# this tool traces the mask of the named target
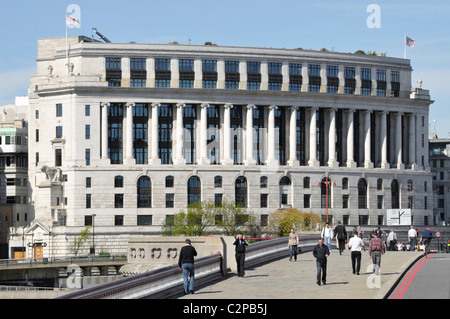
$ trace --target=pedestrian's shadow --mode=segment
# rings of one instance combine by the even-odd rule
[[[349,284],[349,282],[328,282],[326,283],[327,287],[329,285],[342,285]]]

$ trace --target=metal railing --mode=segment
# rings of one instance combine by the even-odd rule
[[[4,259],[0,260],[0,268],[17,267],[37,267],[44,266],[76,264],[89,264],[112,263],[126,263],[127,259],[126,256],[73,256],[69,257],[46,257],[30,258],[8,259]]]
[[[75,292],[60,297],[57,299],[135,299],[166,298],[181,292],[183,283],[182,276],[182,272],[178,269],[178,265],[172,265],[155,270],[124,278],[118,280]],[[222,269],[223,259],[220,253],[201,258],[195,261],[195,274],[196,285],[200,285],[223,277],[223,267]]]
[[[103,299],[101,298],[122,299],[165,298],[182,293],[183,285],[182,274],[177,265],[173,265],[148,272],[124,278],[118,280],[75,292],[59,297],[59,299]],[[287,247],[288,238],[279,238],[250,244],[247,248],[246,253],[246,267],[250,267],[272,261],[289,255],[289,251]],[[195,262],[195,274],[196,286],[209,283],[220,279],[224,276],[223,261],[222,254],[218,253],[213,255],[197,259]],[[300,242],[297,249],[301,252],[312,251],[314,247],[318,242],[317,240],[319,235],[306,235],[300,237]]]

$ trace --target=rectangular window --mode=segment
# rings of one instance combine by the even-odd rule
[[[90,108],[91,110],[90,105],[85,105],[85,116],[88,117],[90,116]]]
[[[310,201],[311,195],[309,194],[304,194],[304,208],[310,208]]]
[[[247,89],[250,90],[259,90],[260,88],[261,79],[260,66],[260,62],[256,62],[251,61],[247,62]]]
[[[308,89],[309,92],[320,92],[321,81],[320,72],[321,66],[319,65],[309,64],[308,67],[308,74],[309,78]]]
[[[91,177],[86,177],[86,188],[91,188],[92,182]]]
[[[344,88],[344,93],[347,94],[354,94],[355,92],[356,83],[355,74],[355,68],[353,67],[345,67],[344,70],[344,77],[345,81]]]
[[[399,71],[391,71],[391,96],[394,97],[399,97],[400,87],[400,76]]]
[[[57,126],[56,129],[56,138],[62,138],[63,134],[63,127],[61,126]]]
[[[166,194],[166,208],[173,208],[174,206],[174,194]]]
[[[137,225],[140,226],[151,226],[152,224],[152,215],[138,215],[137,218]]]
[[[160,58],[156,58],[155,61],[155,87],[158,88],[170,88],[171,74],[170,63],[170,59]]]
[[[111,57],[107,57],[105,58],[106,66],[106,81],[108,82],[108,86],[111,87],[120,87],[121,85],[122,74],[121,65],[121,58]]]
[[[62,149],[55,149],[55,166],[58,167],[62,166]]]
[[[268,206],[268,194],[260,194],[260,207],[263,208],[267,208]]]
[[[88,209],[92,208],[91,207],[92,194],[86,194],[86,208]]]
[[[122,215],[115,215],[114,220],[115,220],[114,225],[117,226],[123,226],[124,224],[124,216]]]
[[[215,207],[220,207],[222,206],[222,202],[223,194],[215,194],[214,200],[215,204]]]
[[[56,117],[62,117],[63,115],[63,113],[62,104],[56,104]]]
[[[302,81],[302,65],[300,64],[294,63],[290,63],[289,66],[289,91],[296,91],[300,92],[301,91]]]
[[[90,139],[90,125],[86,124],[88,125],[85,125],[85,139],[88,140]]]
[[[283,80],[281,69],[282,69],[282,63],[274,62],[269,62],[268,65],[268,71],[269,79],[268,88],[269,90],[273,90],[280,91],[281,89],[282,84]]]
[[[343,195],[342,200],[343,204],[343,208],[349,208],[349,195]]]
[[[124,194],[114,194],[114,207],[117,208],[123,208],[124,202]]]
[[[338,66],[327,66],[327,93],[338,93],[339,80],[338,77]]]
[[[86,166],[90,166],[91,154],[91,150],[89,149],[85,149],[85,158]]]
[[[240,74],[239,71],[239,61],[225,61],[225,89],[239,89]]]
[[[371,95],[371,89],[372,85],[371,76],[371,69],[365,68],[361,68],[361,95]]]

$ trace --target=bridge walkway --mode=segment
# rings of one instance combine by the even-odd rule
[[[381,273],[378,277],[372,273],[372,260],[367,250],[362,254],[360,275],[352,274],[351,253],[347,248],[340,256],[337,249],[332,249],[328,262],[327,273],[327,284],[319,286],[316,283],[316,263],[311,251],[299,255],[296,262],[291,262],[287,257],[268,263],[247,269],[245,277],[241,278],[234,273],[229,274],[224,279],[212,284],[196,287],[196,292],[185,296],[179,295],[175,297],[182,300],[190,299],[194,300],[207,299],[315,299],[319,298],[326,299],[382,299],[388,294],[390,290],[414,262],[422,256],[421,252],[388,251],[382,256],[381,265]]]

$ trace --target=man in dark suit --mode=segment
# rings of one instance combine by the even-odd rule
[[[248,246],[248,243],[242,233],[239,233],[234,242],[233,241],[233,245],[237,246],[235,248],[235,257],[236,259],[238,276],[240,277],[244,277],[245,273],[245,254],[246,246]]]
[[[341,221],[338,221],[338,225],[335,227],[334,231],[334,235],[336,239],[338,242],[338,247],[340,255],[341,255],[345,248],[345,241],[347,238],[347,233],[345,228],[346,227],[341,224]]]

